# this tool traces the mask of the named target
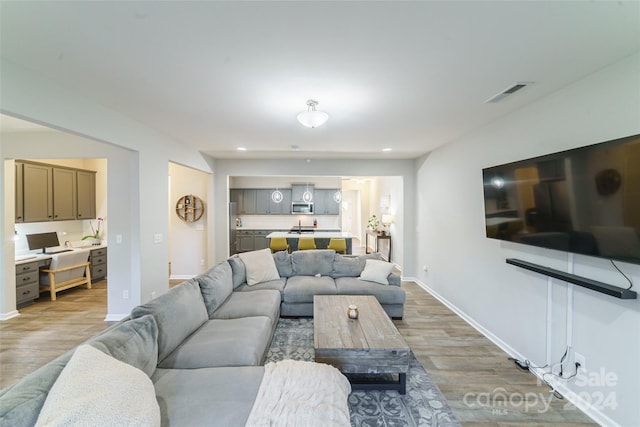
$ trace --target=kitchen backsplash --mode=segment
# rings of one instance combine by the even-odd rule
[[[317,229],[341,229],[340,216],[325,216],[321,215],[317,216],[309,215],[240,215],[232,218],[232,222],[238,216],[241,220],[241,229],[264,229],[268,230],[272,229],[277,230],[281,229],[286,230],[298,225],[299,220],[303,226],[312,226],[314,218],[317,220]]]

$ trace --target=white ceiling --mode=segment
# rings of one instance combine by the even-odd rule
[[[78,1],[14,2],[2,1],[1,28],[1,57],[35,71],[141,123],[215,157],[412,158],[455,139],[640,50],[640,2],[533,1],[321,2],[106,1],[90,2]],[[326,125],[312,130],[302,126],[294,119],[310,97],[319,100],[319,108],[331,116]],[[536,83],[495,105],[484,101],[518,81]],[[387,147],[394,149],[389,154],[380,151]],[[246,152],[235,151],[240,146],[248,148]]]

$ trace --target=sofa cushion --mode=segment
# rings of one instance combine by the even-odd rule
[[[288,303],[304,303],[313,302],[314,295],[335,295],[337,291],[334,279],[328,276],[317,277],[313,276],[291,276],[287,281],[286,290],[284,296],[284,301]]]
[[[252,286],[248,286],[247,284],[243,285],[236,289],[236,292],[247,292],[259,290],[276,290],[280,292],[282,299],[284,295],[284,291],[287,279],[285,278],[281,278],[279,279],[260,283]]]
[[[324,249],[319,250],[312,250],[296,251],[291,254],[291,258],[293,269],[293,274],[297,276],[314,276],[318,274],[323,276],[330,275],[333,269],[333,263],[335,252],[334,250]]]
[[[268,249],[262,249],[262,250],[246,252],[239,254],[240,257],[244,263],[247,277],[247,284],[250,286],[266,281],[275,280],[280,278],[276,265],[270,250]]]
[[[55,382],[62,371],[73,354],[71,350],[58,357],[12,385],[0,391],[0,425],[5,426],[20,427],[27,426],[32,427],[35,423],[48,394],[50,389]]]
[[[338,295],[372,295],[376,297],[380,304],[404,304],[406,298],[406,294],[404,290],[398,286],[389,286],[376,283],[375,282],[365,281],[352,277],[344,277],[335,279]]]
[[[118,324],[99,335],[86,342],[104,353],[141,370],[149,376],[152,375],[156,368],[158,360],[158,327],[154,317],[151,315],[146,315],[139,318],[128,320]]]
[[[233,286],[234,290],[246,283],[246,271],[245,266],[241,258],[237,254],[227,259],[229,263],[232,270],[232,278]]]
[[[229,427],[244,427],[252,408],[264,374],[264,367],[260,366],[247,367],[188,369],[158,369],[152,378],[155,387],[157,400],[161,409],[162,425],[203,426],[217,425]]]
[[[385,285],[389,285],[388,277],[391,273],[395,265],[385,261],[374,260],[368,259],[365,263],[365,267],[361,274],[359,278],[363,280],[371,281]]]
[[[120,425],[129,425],[160,426],[160,411],[151,379],[142,371],[126,363],[121,362],[89,345],[81,345],[76,350],[52,387],[40,413],[36,426],[86,426],[90,415],[90,425],[110,427]]]
[[[270,318],[273,323],[277,323],[280,313],[281,293],[276,290],[268,290],[257,290],[253,292],[234,292],[224,304],[213,313],[213,318],[218,319],[227,319],[256,316],[266,316]]]
[[[293,275],[293,269],[292,265],[291,256],[287,251],[279,251],[275,253],[274,252],[273,257],[280,277],[285,277],[283,278],[289,277]]]
[[[271,339],[272,324],[271,319],[265,316],[257,316],[234,319],[219,319],[209,320],[199,329],[186,339],[167,357],[159,362],[158,367],[164,368],[185,369],[225,366],[248,366],[261,364]]]
[[[209,318],[212,318],[213,314],[227,299],[233,291],[232,270],[227,260],[223,262],[211,268],[204,273],[196,277],[200,287],[204,302],[206,306]]]
[[[165,293],[145,304],[134,307],[130,316],[135,319],[152,313],[158,326],[158,360],[162,360],[190,335],[199,328],[208,320],[208,314],[197,280],[191,279],[171,288]]]
[[[331,276],[335,278],[342,277],[359,277],[365,266],[366,259],[382,260],[381,254],[377,253],[367,254],[358,256],[344,255],[336,253],[334,256],[333,270]]]

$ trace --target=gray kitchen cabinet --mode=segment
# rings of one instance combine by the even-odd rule
[[[39,273],[40,261],[35,261],[33,262],[25,263],[16,265],[16,306],[19,308],[30,303],[39,297]]]
[[[76,171],[77,187],[77,219],[91,219],[96,218],[96,196],[95,177],[96,173],[92,171],[81,171]]]
[[[91,276],[92,281],[96,281],[101,280],[105,278],[107,274],[107,247],[100,247],[102,248],[92,249],[89,256]]]
[[[285,215],[291,213],[291,190],[287,189],[282,189],[284,190],[279,190],[282,194],[283,197],[280,203],[276,203],[272,198],[272,193],[276,190],[258,190],[261,191],[265,191],[268,195],[268,214],[275,215]]]
[[[24,222],[38,222],[51,221],[53,217],[52,173],[52,167],[37,164],[23,163],[23,204]]]
[[[242,205],[243,211],[240,213],[247,214],[257,214],[257,190],[249,189],[244,189],[242,199],[243,200]]]
[[[16,222],[36,222],[57,221],[81,219],[91,219],[96,217],[95,178],[95,172],[21,160],[16,162],[15,205],[15,214]]]
[[[246,252],[254,250],[254,237],[253,230],[238,230],[236,236],[237,248],[237,252]]]
[[[266,215],[271,213],[271,195],[273,190],[263,189],[258,189],[260,190],[255,190],[256,194],[256,214]]]
[[[15,161],[15,222],[20,223],[24,222],[23,201],[23,164]]]
[[[292,201],[297,202],[301,202],[305,201],[304,198],[304,194],[307,190],[310,194],[311,192],[312,200],[310,201],[315,201],[314,186],[312,185],[300,184],[296,184],[291,186],[292,192]]]
[[[286,189],[280,190],[283,196],[283,200],[279,203],[274,202],[271,197],[274,189],[230,189],[230,201],[236,204],[236,211],[238,215],[287,215],[291,213],[291,189]]]
[[[76,193],[76,187],[77,183],[76,176],[76,171],[71,169],[52,167],[53,203],[53,221],[72,220],[76,220],[76,204],[77,200]]]
[[[269,247],[268,242],[266,236],[271,232],[267,230],[255,230],[254,233],[254,250],[259,250],[264,249]]]
[[[281,191],[283,198],[281,202],[277,203],[270,199],[270,210],[272,214],[287,215],[291,213],[292,193],[290,189],[282,189]]]
[[[314,214],[319,215],[339,215],[340,211],[340,203],[335,202],[334,196],[338,189],[315,189],[314,194]]]

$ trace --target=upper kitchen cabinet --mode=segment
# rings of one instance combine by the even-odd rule
[[[336,201],[335,195],[340,190],[336,189],[315,189],[314,194],[314,214],[319,215],[339,215],[340,211],[340,203]]]
[[[52,167],[38,164],[24,163],[19,163],[22,167],[22,183],[16,182],[16,191],[22,191],[23,209],[23,222],[40,222],[53,220],[53,200]]]
[[[292,184],[292,202],[311,202],[315,201],[314,190],[314,186],[305,184]]]
[[[95,172],[89,171],[77,171],[77,219],[91,219],[96,217],[96,206],[95,183]]]
[[[72,220],[76,219],[76,204],[77,200],[76,193],[76,171],[69,169],[52,167],[53,203],[54,212],[53,221],[64,220]]]
[[[270,189],[230,189],[230,201],[236,204],[236,214],[241,215],[279,215],[291,213],[291,190],[288,189],[280,190],[283,197],[281,203],[276,203],[272,197],[274,190]]]
[[[39,222],[95,218],[95,172],[24,161],[16,161],[16,201],[15,218],[16,222]]]
[[[23,164],[16,161],[15,166],[15,189],[16,187],[15,196],[15,222],[20,223],[24,222],[23,197],[23,191],[22,187],[23,179]]]

